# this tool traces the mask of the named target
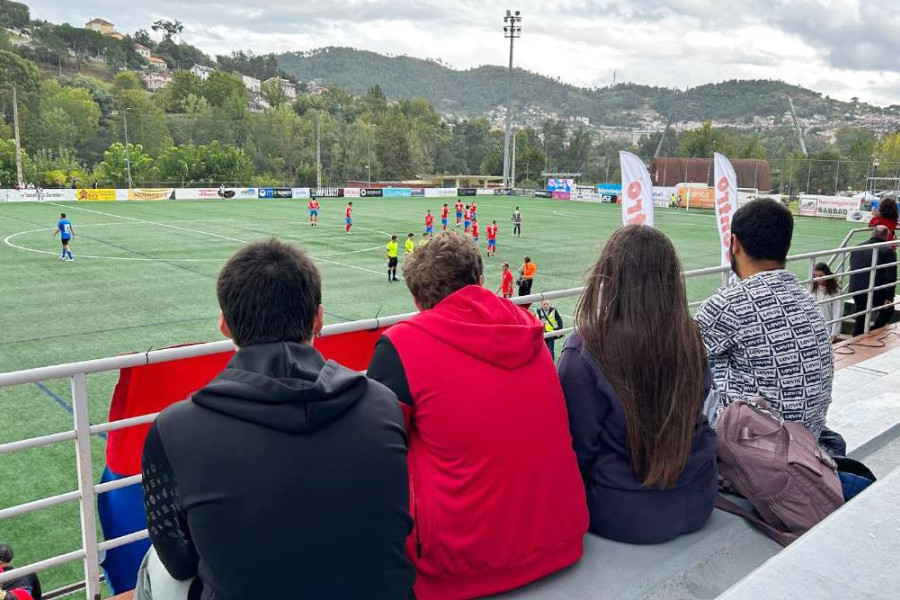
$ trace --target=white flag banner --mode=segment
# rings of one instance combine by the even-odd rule
[[[730,261],[729,251],[731,242],[731,224],[734,213],[738,207],[737,177],[732,164],[726,156],[716,153],[714,157],[715,193],[715,204],[717,227],[719,232],[721,261],[722,266],[730,266]]]
[[[622,216],[624,225],[646,224],[650,226],[654,226],[653,188],[648,170],[642,160],[637,156],[628,152],[620,151],[620,160],[622,179]]]

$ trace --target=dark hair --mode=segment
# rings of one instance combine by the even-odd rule
[[[898,212],[897,201],[893,198],[887,198],[882,200],[878,206],[879,215],[885,219],[890,220],[898,220]]]
[[[217,294],[220,306],[234,342],[238,347],[277,342],[306,342],[312,339],[316,314],[321,301],[321,281],[319,272],[313,261],[304,251],[275,239],[250,243],[233,255],[220,272],[217,283]]]
[[[408,237],[414,237],[414,233],[410,232],[409,234],[408,232]]]
[[[7,544],[0,544],[0,562],[11,563],[14,557],[14,553],[12,547]]]
[[[392,235],[391,238],[392,242],[393,241],[397,240],[397,235]]]
[[[424,246],[420,246],[413,255],[407,258],[403,266],[403,273],[407,286],[421,309],[425,310],[430,309],[455,292],[469,285],[478,285],[483,272],[483,261],[478,248],[468,239],[453,231],[446,231],[436,236]]]
[[[529,256],[525,256],[524,259],[524,263],[526,263],[526,264],[531,262],[531,258]]]
[[[66,213],[62,213],[60,214],[61,218],[66,218]]]
[[[839,285],[837,277],[823,281],[813,281],[813,292],[817,291],[820,286],[824,287],[825,294],[831,296],[839,293]],[[832,275],[833,273],[827,263],[821,262],[814,265],[814,271],[820,271],[827,276]]]
[[[576,310],[576,323],[586,348],[612,384],[624,411],[632,469],[643,485],[667,488],[675,485],[690,456],[697,418],[703,404],[706,355],[698,325],[690,316],[680,262],[671,241],[662,233],[650,226],[634,225],[618,229],[610,238],[591,273]]]
[[[736,211],[731,223],[731,233],[738,238],[742,246],[751,259],[784,262],[790,249],[793,229],[793,217],[789,210],[780,202],[770,199],[760,199],[747,203]]]

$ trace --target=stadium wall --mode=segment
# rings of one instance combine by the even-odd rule
[[[371,198],[376,197],[407,198],[424,197],[447,198],[463,196],[512,196],[512,190],[504,189],[458,188],[360,188],[353,187],[337,188],[249,187],[245,188],[225,188],[224,196],[220,195],[220,188],[142,188],[120,189],[105,188],[93,189],[32,189],[24,190],[0,189],[0,202],[39,202],[43,201],[74,202],[154,201],[169,200],[236,199],[308,199],[313,196],[320,198]]]

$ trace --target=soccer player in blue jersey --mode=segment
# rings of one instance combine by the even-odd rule
[[[59,260],[71,262],[74,261],[69,245],[71,238],[75,235],[73,227],[71,223],[67,218],[65,213],[61,213],[56,229],[53,234],[54,238],[57,233],[60,234],[62,245],[62,251]]]

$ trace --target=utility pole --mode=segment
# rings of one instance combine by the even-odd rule
[[[512,135],[512,140],[511,161],[510,170],[511,174],[510,179],[510,188],[515,187],[516,183],[516,146],[517,138],[516,133],[517,133],[514,129]]]
[[[125,149],[126,162],[127,180],[128,189],[131,189],[133,184],[132,180],[130,160],[130,150],[128,138],[127,115],[131,108],[129,107],[123,111],[124,125]]]
[[[321,139],[320,118],[317,116],[316,125],[316,188],[322,188],[321,167]]]
[[[510,10],[507,10],[504,19],[504,37],[510,40],[510,46],[508,76],[508,84],[505,129],[504,152],[503,179],[503,187],[508,188],[512,187],[510,181],[510,157],[512,96],[514,79],[513,70],[514,40],[521,37],[521,20],[520,11],[515,11],[514,15]]]
[[[21,148],[19,122],[17,104],[17,90],[14,86],[12,91],[13,101],[14,134],[15,142],[16,164],[17,182],[20,188],[24,188],[24,180],[21,155]]]

